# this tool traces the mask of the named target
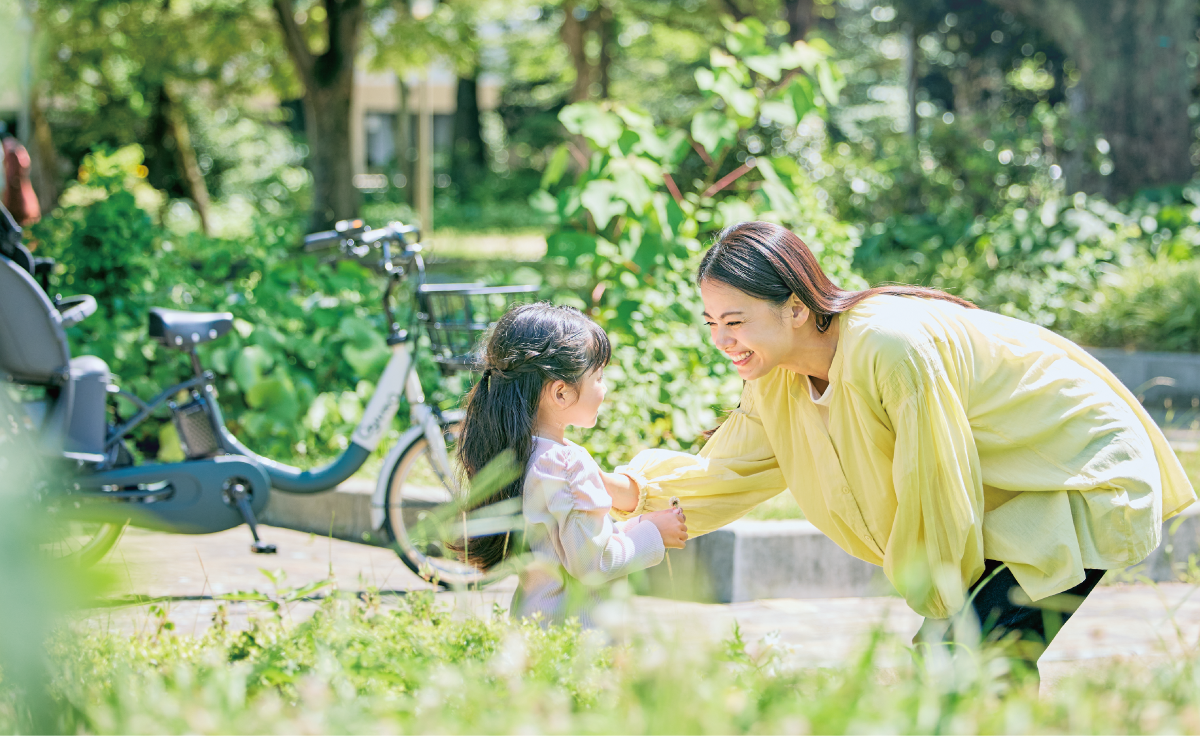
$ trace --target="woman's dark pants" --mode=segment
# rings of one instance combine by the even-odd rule
[[[1034,603],[1020,587],[1010,569],[1000,561],[986,560],[984,573],[969,591],[974,596],[971,603],[980,625],[982,639],[986,641],[1011,640],[1016,650],[1017,659],[1023,661],[1033,675],[1037,673],[1037,661],[1064,624],[1100,581],[1106,570],[1085,569],[1085,580],[1071,589]],[[943,641],[953,641],[953,627],[944,636]]]

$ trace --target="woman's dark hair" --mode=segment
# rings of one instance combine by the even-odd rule
[[[469,481],[497,456],[509,450],[520,472],[520,476],[490,496],[474,501],[470,510],[520,496],[533,447],[533,438],[543,387],[558,379],[575,386],[588,373],[607,365],[611,356],[611,347],[606,334],[598,325],[573,307],[536,303],[515,306],[505,313],[496,324],[486,344],[482,362],[483,376],[467,395],[457,454]],[[487,571],[513,552],[508,533],[467,539],[466,550],[457,550],[471,563]]]
[[[794,294],[814,314],[816,328],[822,333],[828,329],[835,315],[849,310],[868,298],[881,294],[911,296],[949,301],[969,308],[976,307],[969,301],[936,289],[904,285],[884,285],[860,291],[843,290],[828,278],[810,250],[800,238],[788,229],[771,223],[756,221],[742,223],[726,228],[704,255],[698,270],[697,282],[716,281],[755,297],[782,307]]]

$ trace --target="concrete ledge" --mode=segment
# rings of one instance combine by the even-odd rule
[[[1161,407],[1166,399],[1171,399],[1173,407],[1178,410],[1193,409],[1193,399],[1200,399],[1200,355],[1187,353],[1143,352],[1132,352],[1114,348],[1087,348],[1087,350],[1117,376],[1134,394],[1139,396],[1148,407]],[[1160,378],[1171,379],[1173,386],[1155,382]]]
[[[671,551],[671,568],[664,564],[646,571],[634,586],[641,592],[654,596],[706,602],[730,603],[769,598],[814,598],[859,597],[891,594],[895,592],[880,568],[850,556],[806,521],[737,521],[720,530],[691,541],[686,549]],[[1164,524],[1162,544],[1143,562],[1124,570],[1124,576],[1132,580],[1143,579],[1164,582],[1192,579],[1200,573],[1200,503]]]
[[[649,595],[686,600],[727,603],[769,598],[821,598],[887,595],[893,591],[880,568],[848,555],[806,520],[761,521],[742,520],[690,542],[686,549],[670,551],[670,566],[665,563],[632,577],[635,589]],[[351,480],[332,492],[307,496],[274,492],[263,519],[265,523],[324,536],[331,533],[337,539],[377,545],[385,544],[381,533],[370,528],[370,503],[375,484],[366,480]],[[1125,571],[1131,579],[1144,578],[1160,582],[1180,580],[1200,573],[1200,503],[1164,524],[1163,543],[1143,562]]]
[[[1187,580],[1191,582],[1200,582],[1200,503],[1196,503],[1180,514],[1164,523],[1162,542],[1143,563],[1127,568],[1126,573],[1135,578],[1144,577],[1156,582]]]
[[[332,491],[308,495],[294,494],[273,491],[262,519],[265,524],[301,531],[348,541],[378,545],[386,544],[384,535],[371,528],[371,501],[376,485],[371,480],[351,478]]]
[[[710,602],[728,603],[770,598],[821,598],[884,595],[894,592],[880,568],[850,556],[809,522],[801,520],[759,521],[741,520],[689,542],[686,550],[669,550],[671,565],[663,564],[646,571],[635,587],[653,596]]]

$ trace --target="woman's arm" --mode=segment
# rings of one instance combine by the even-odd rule
[[[738,519],[755,506],[785,490],[787,486],[760,418],[755,410],[751,388],[747,385],[740,405],[726,420],[697,455],[661,450],[648,450],[640,453],[627,465],[606,476],[605,483],[614,499],[614,514],[620,517],[668,508],[671,496],[678,497],[687,516],[689,537],[707,533]]]

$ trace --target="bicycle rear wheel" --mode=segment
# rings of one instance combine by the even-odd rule
[[[100,523],[71,519],[53,518],[47,525],[46,539],[39,545],[42,556],[58,564],[72,565],[85,569],[94,565],[104,558],[118,542],[127,525],[120,523]]]
[[[462,561],[451,545],[461,540],[462,535],[456,532],[460,523],[459,488],[455,477],[445,477],[432,460],[428,440],[420,436],[405,448],[391,468],[385,468],[388,478],[385,506],[385,526],[403,562],[414,572],[427,580],[448,588],[477,586],[490,581],[489,576],[477,568]],[[444,426],[446,445],[452,465],[452,473],[457,473],[456,444],[459,431],[459,422],[449,422]]]
[[[127,524],[121,523],[87,521],[72,513],[75,502],[68,496],[63,496],[62,489],[71,481],[70,468],[46,457],[38,447],[34,431],[27,423],[29,417],[9,393],[9,387],[0,382],[0,469],[5,484],[11,484],[27,495],[31,502],[26,521],[35,525],[38,553],[42,558],[55,564],[68,565],[86,569],[98,563],[118,542]],[[133,459],[122,443],[117,448],[114,464],[119,467],[132,464]]]
[[[69,496],[47,503],[46,514],[45,536],[40,545],[40,552],[43,557],[58,564],[71,565],[86,569],[100,562],[116,546],[129,522],[102,522],[92,521],[72,513],[60,506],[73,503]],[[134,460],[122,439],[117,444],[112,467],[127,467],[134,464]]]

